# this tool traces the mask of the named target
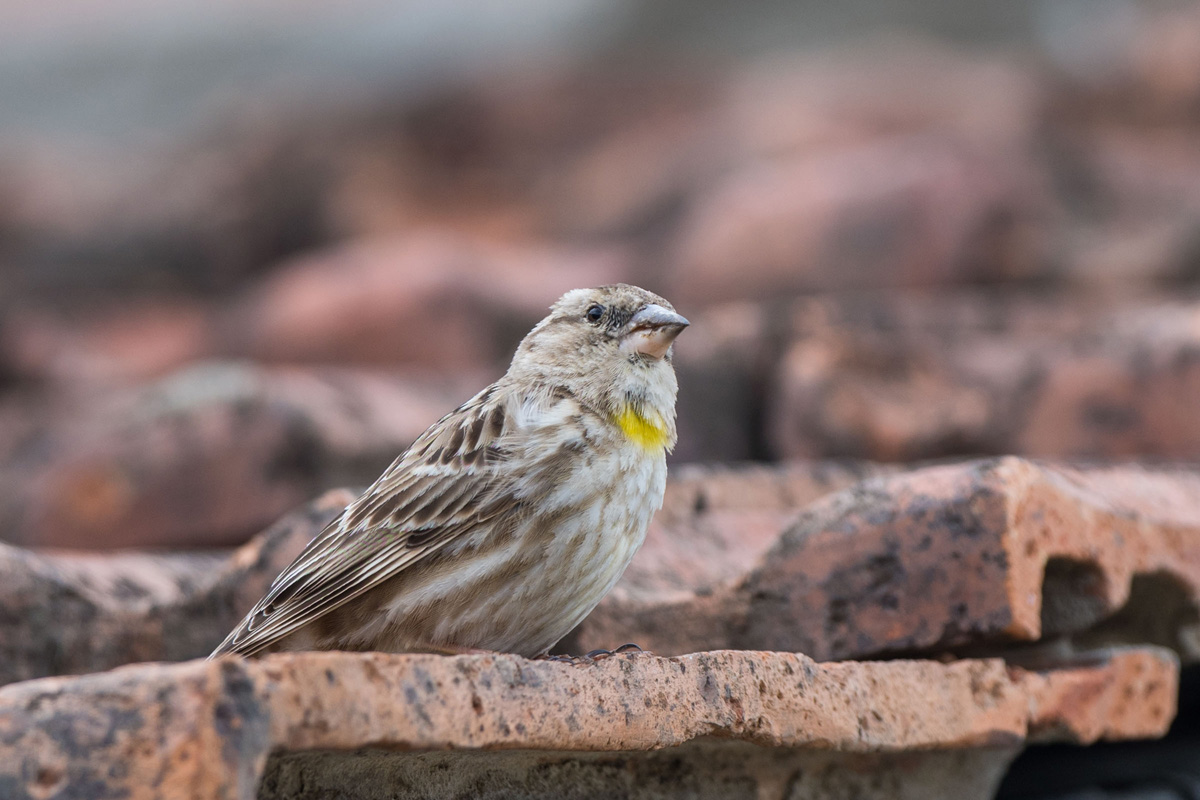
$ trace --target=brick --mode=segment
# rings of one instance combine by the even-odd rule
[[[224,551],[213,554],[45,554],[0,544],[0,684],[51,675],[94,672],[137,661],[177,661],[207,656],[266,590],[275,577],[355,495],[345,490],[335,490],[291,513],[231,555]]]
[[[701,194],[680,225],[671,259],[668,292],[676,304],[711,304],[732,299],[767,299],[813,291],[958,284],[1028,271],[1043,257],[1045,220],[1054,204],[1039,173],[1021,160],[976,150],[966,143],[948,147],[940,138],[915,136],[850,144],[828,151],[817,150],[735,170]]]
[[[632,642],[664,655],[725,647],[805,652],[821,660],[986,647],[997,653],[1017,643],[1064,636],[1081,644],[1152,642],[1171,647],[1191,662],[1199,658],[1200,542],[1200,477],[1194,471],[1132,467],[1073,469],[1009,457],[877,475],[773,517],[769,505],[759,512],[741,512],[738,499],[724,509],[715,493],[689,513],[666,517],[645,562],[635,561],[626,580],[583,622],[574,639],[580,650]],[[671,564],[689,565],[694,547],[704,553],[704,562],[731,565],[689,574],[691,587],[671,580]]]
[[[1010,453],[1056,459],[1195,458],[1200,452],[1200,422],[1188,403],[1200,386],[1200,330],[1195,303],[1153,299],[1113,305],[1061,298],[995,298],[983,295],[952,295],[936,297],[879,297],[848,301],[816,301],[797,304],[793,310],[790,339],[782,354],[766,412],[766,440],[780,458],[849,457],[893,461]]]
[[[0,526],[4,540],[25,546],[100,549],[127,547],[209,547],[242,543],[283,514],[330,486],[370,482],[432,422],[472,394],[483,379],[434,380],[368,373],[346,368],[298,369],[252,367],[244,364],[209,363],[188,369],[139,388],[109,392],[96,399],[72,398],[29,409],[9,419],[12,434],[0,436]]]
[[[1196,550],[1200,477],[1191,471],[1129,467],[1070,469],[1011,458],[903,471],[875,466],[821,463],[735,469],[678,469],[644,546],[617,587],[558,649],[576,653],[632,642],[664,655],[728,648],[775,649],[831,659],[911,653],[980,652],[1013,654],[1030,643],[1064,641],[1077,648],[1146,643],[1170,647],[1190,662],[1200,658],[1200,632],[1195,623],[1200,593],[1200,554]],[[0,607],[9,610],[0,627],[0,681],[102,669],[135,660],[181,660],[207,654],[263,593],[273,578],[354,495],[342,490],[290,515],[231,556],[48,556],[9,547],[0,552]]]
[[[324,362],[433,368],[439,370],[490,369],[507,361],[516,345],[558,296],[572,288],[619,282],[630,278],[628,262],[622,250],[568,250],[539,245],[498,244],[476,236],[427,233],[413,237],[368,239],[308,255],[283,265],[235,301],[220,322],[227,353],[269,362]]]
[[[700,737],[767,748],[862,755],[980,748],[1016,751],[1033,731],[1042,738],[1069,741],[1161,735],[1170,721],[1177,689],[1177,666],[1170,653],[1149,648],[1108,654],[1089,667],[1038,675],[1006,669],[1000,660],[818,664],[799,654],[715,651],[667,659],[636,653],[578,666],[498,655],[456,657],[333,653],[282,654],[251,662],[235,658],[170,665],[137,665],[95,675],[24,682],[0,689],[0,782],[16,797],[89,792],[136,797],[242,798],[252,796],[270,755],[373,750],[476,752],[568,751],[634,753],[680,747]],[[1128,713],[1102,718],[1046,700],[1076,693],[1103,710],[1127,690],[1140,701],[1125,704]]]

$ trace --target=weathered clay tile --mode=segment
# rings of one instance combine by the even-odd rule
[[[44,553],[0,546],[0,683],[55,674],[98,671],[133,661],[182,660],[207,655],[264,592],[272,580],[355,494],[348,490],[335,490],[292,512],[233,554],[84,554]],[[823,495],[848,486],[882,469],[865,464],[799,463],[783,468],[700,469],[683,467],[669,485],[664,506],[642,552],[616,593],[619,597],[658,596],[667,589],[688,597],[703,587],[713,587],[742,576],[773,543],[793,510]],[[712,507],[695,525],[690,523],[697,511]],[[686,543],[671,539],[686,534]]]
[[[44,554],[0,544],[0,684],[50,675],[94,672],[137,661],[184,660],[207,655],[264,592],[274,578],[354,495],[346,490],[334,490],[284,518],[233,554]]]
[[[1104,739],[1113,740],[1112,730],[1119,729],[1130,738],[1159,736],[1174,715],[1172,695],[1178,691],[1166,662],[1141,657],[1141,651],[1130,649],[1101,662],[1086,656],[1075,667],[1065,664],[1041,671],[1016,670],[1030,697],[1029,738],[1034,741],[1045,742],[1066,740],[1081,744],[1089,744]]]
[[[142,797],[244,798],[252,796],[270,755],[369,748],[408,751],[569,751],[640,752],[680,746],[702,737],[751,743],[766,748],[817,749],[847,754],[896,753],[908,750],[990,748],[1015,751],[1032,732],[1045,740],[1084,741],[1161,735],[1172,718],[1177,688],[1176,661],[1166,650],[1144,649],[1107,654],[1091,665],[1041,675],[1006,668],[1001,661],[839,663],[822,665],[797,654],[725,651],[666,658],[634,653],[579,667],[501,655],[456,657],[329,653],[283,654],[252,663],[235,658],[175,665],[139,665],[77,678],[50,678],[0,688],[0,784],[11,797],[74,796],[91,790]],[[1088,708],[1071,708],[1059,701],[1075,692],[1089,694]],[[1115,702],[1125,702],[1126,714],[1104,714]]]
[[[0,363],[5,363],[11,375],[31,382],[39,381],[72,388],[81,384],[108,384],[160,376],[179,365],[211,356],[217,344],[212,340],[211,304],[194,299],[165,301],[139,300],[97,302],[85,312],[65,313],[35,306],[8,311],[0,328]]]
[[[419,366],[438,370],[489,369],[507,360],[519,340],[562,292],[579,287],[628,280],[629,264],[622,250],[562,250],[542,245],[514,246],[447,232],[392,239],[368,239],[310,255],[280,267],[258,285],[247,290],[220,323],[228,353],[270,362],[321,362]]]
[[[771,318],[763,308],[751,303],[730,303],[696,311],[683,305],[681,309],[692,321],[685,345],[676,345],[674,364],[679,383],[677,410],[679,440],[672,456],[674,462],[742,462],[761,457],[763,453],[761,409],[778,359]]]
[[[869,465],[796,464],[780,468],[680,469],[642,549],[617,587],[559,649],[575,653],[632,642],[664,655],[725,648],[774,649],[833,659],[918,651],[1009,652],[1028,643],[1065,638],[1084,646],[1148,642],[1173,648],[1188,660],[1200,659],[1200,534],[1200,478],[1194,472],[1135,468],[1067,469],[1012,458],[896,472]],[[182,660],[207,654],[311,537],[354,496],[343,490],[289,516],[224,562],[212,556],[50,556],[10,548],[2,552],[0,681],[107,668],[134,660]]]
[[[657,596],[664,592],[708,592],[728,581],[740,579],[774,546],[780,533],[798,510],[819,498],[847,488],[868,477],[892,472],[892,468],[868,463],[843,462],[797,462],[776,466],[745,465],[737,467],[684,465],[672,471],[662,508],[654,517],[645,542],[615,590],[617,597]]]
[[[1008,458],[926,468],[873,477],[811,503],[786,522],[765,514],[728,515],[749,524],[744,535],[718,540],[731,554],[709,553],[707,561],[759,559],[743,577],[714,573],[719,582],[699,580],[690,591],[669,580],[649,580],[667,571],[630,572],[638,591],[614,591],[578,629],[575,640],[580,648],[611,647],[628,640],[663,654],[732,647],[803,652],[821,660],[894,653],[1008,645],[1067,635],[1080,642],[1153,642],[1174,648],[1190,661],[1200,658],[1200,627],[1196,622],[1200,601],[1200,477],[1192,471],[1130,467],[1072,469]],[[658,531],[653,563],[684,563],[694,535],[708,526],[707,514],[720,519],[721,507],[710,499],[706,506]],[[750,541],[750,554],[738,552],[741,540]]]
[[[851,301],[816,301],[797,304],[793,311],[791,340],[781,356],[766,414],[766,439],[780,458],[854,457],[893,462],[979,454],[1014,454],[1058,459],[1193,458],[1200,454],[1200,417],[1193,413],[1192,401],[1200,392],[1200,328],[1195,324],[1200,308],[1194,302],[1099,304],[1057,298],[1000,300],[960,294],[953,297],[870,298]]]
[[[1023,160],[982,152],[963,142],[949,146],[940,138],[917,136],[859,142],[737,169],[700,196],[680,226],[671,264],[669,294],[679,303],[703,304],[735,299],[761,300],[819,290],[941,285],[996,278],[1042,260],[1043,234],[1038,234],[1053,205],[1042,176]]]
[[[930,130],[941,131],[999,152],[1027,148],[1035,139],[1045,111],[1046,88],[1028,66],[940,45],[932,41],[913,41],[898,37],[884,37],[817,53],[779,53],[758,62],[734,77],[726,99],[730,133],[745,157],[768,158],[801,151],[890,136],[907,136]]]
[[[485,383],[483,377],[434,380],[332,368],[314,369],[260,368],[242,364],[212,363],[185,370],[140,388],[111,393],[98,400],[81,400],[30,409],[18,434],[0,439],[0,538],[27,546],[99,549],[126,547],[208,547],[241,543],[278,517],[329,486],[369,482],[430,424]]]

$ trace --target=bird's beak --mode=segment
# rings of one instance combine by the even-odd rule
[[[690,324],[686,318],[657,304],[649,304],[637,312],[631,319],[620,343],[621,351],[629,355],[636,353],[656,359],[660,359],[665,355],[680,332]]]

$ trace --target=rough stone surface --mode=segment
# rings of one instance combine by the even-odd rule
[[[1168,651],[1132,649],[1098,656],[1095,664],[1042,675],[1007,667],[1000,661],[838,663],[822,665],[793,654],[725,651],[669,658],[633,653],[582,667],[499,655],[455,657],[328,653],[285,654],[250,663],[236,658],[173,665],[139,665],[77,678],[49,678],[0,688],[0,783],[11,797],[74,796],[90,787],[145,797],[239,798],[252,796],[271,752],[278,756],[267,795],[285,792],[299,769],[289,754],[370,749],[413,751],[525,751],[546,751],[561,760],[565,751],[586,751],[594,774],[596,752],[624,753],[674,748],[702,738],[780,748],[859,754],[997,747],[1011,755],[1033,731],[1042,738],[1078,742],[1162,735],[1174,712],[1178,664]],[[594,780],[617,785],[628,776],[593,775]],[[1063,701],[1071,694],[1093,698],[1085,705]],[[1125,713],[1107,713],[1120,703]]]
[[[1046,89],[1026,66],[974,52],[970,54],[932,42],[886,37],[815,54],[781,53],[751,66],[734,77],[727,98],[733,136],[744,155],[762,158],[880,138],[911,136],[933,128],[1001,152],[1028,146],[1036,138],[1046,99]]]
[[[1032,641],[1046,635],[1083,632],[1129,604],[1134,575],[1155,576],[1177,585],[1190,607],[1167,643],[1192,660],[1197,659],[1195,611],[1200,604],[1200,518],[1194,500],[1200,490],[1200,475],[1115,467],[1079,471],[1008,458],[989,462],[933,468],[867,482],[807,508],[739,590],[749,606],[740,640],[832,657],[842,654],[947,647],[982,640]],[[1132,628],[1124,634],[1141,642],[1149,632]]]
[[[193,299],[154,300],[144,299],[122,303],[93,302],[86,311],[67,314],[37,307],[12,309],[0,331],[0,361],[6,361],[12,374],[29,383],[50,382],[61,385],[104,384],[159,377],[183,364],[211,356],[216,348],[209,304]]]
[[[207,655],[263,594],[273,579],[356,493],[350,490],[335,490],[285,516],[235,553],[86,554],[44,553],[0,545],[0,683],[58,674],[102,670],[134,661],[183,660]],[[881,470],[871,465],[812,463],[781,468],[704,469],[683,468],[669,484],[664,506],[642,552],[616,594],[623,597],[656,596],[665,586],[684,595],[742,576],[775,541],[779,531],[795,508]],[[690,526],[696,508],[714,510]],[[583,653],[569,641],[563,648]]]
[[[716,494],[654,533],[647,560],[630,567],[630,591],[615,590],[575,632],[580,648],[610,647],[628,640],[662,654],[731,647],[795,651],[826,659],[1031,642],[1044,638],[1070,637],[1081,643],[1151,641],[1173,648],[1189,660],[1200,658],[1200,507],[1200,476],[1193,471],[1131,467],[1073,469],[1008,458],[880,475],[815,501],[784,521],[769,511],[742,513],[739,499],[725,510]],[[705,562],[732,565],[686,586],[640,564],[688,564],[693,537],[708,543]],[[751,557],[758,562],[741,576],[736,572]],[[703,536],[711,526],[730,538]]]
[[[423,429],[486,383],[484,377],[433,380],[329,368],[310,370],[254,367],[242,364],[214,363],[198,366],[138,389],[116,392],[97,402],[78,402],[31,410],[24,425],[0,438],[0,535],[9,542],[29,546],[99,549],[121,547],[205,547],[240,544],[281,515],[330,486],[371,482]]]
[[[347,490],[335,490],[284,518],[233,554],[44,554],[0,544],[0,684],[51,675],[93,672],[137,661],[177,661],[206,656],[266,590],[276,575],[299,554],[306,543],[355,496]]]
[[[890,461],[906,461],[972,454],[1016,454],[1057,459],[1196,458],[1200,453],[1200,423],[1190,401],[1200,390],[1200,306],[1193,301],[1116,304],[1053,297],[1001,299],[971,295],[802,301],[793,308],[766,411],[766,440],[781,458],[852,457]]]
[[[773,467],[744,465],[739,467],[684,466],[672,472],[662,508],[653,519],[643,546],[618,584],[593,613],[556,648],[556,652],[579,653],[632,641],[660,653],[673,654],[724,647],[719,642],[728,635],[726,621],[734,612],[727,590],[741,581],[774,546],[798,510],[821,497],[846,489],[868,477],[891,472],[888,466],[850,462],[799,462]]]
[[[1135,468],[1069,469],[1009,458],[901,472],[867,464],[800,463],[776,468],[678,469],[644,545],[618,586],[558,649],[575,654],[632,642],[663,655],[724,648],[777,649],[825,659],[945,651],[1014,654],[1029,643],[1075,647],[1149,642],[1172,648],[1188,661],[1200,660],[1200,510],[1200,478],[1194,472]],[[182,660],[206,655],[261,595],[278,572],[355,494],[338,490],[288,516],[232,555],[91,556],[37,553],[9,547],[0,552],[0,682],[108,668],[136,660]]]
[[[544,315],[549,304],[568,289],[627,281],[629,266],[619,251],[562,251],[543,246],[519,247],[463,236],[429,234],[397,240],[367,241],[317,254],[283,266],[243,296],[223,320],[222,332],[231,353],[271,362],[342,362],[392,365],[406,364],[441,370],[488,369],[510,357],[519,339]]]
[[[249,37],[215,35],[245,10],[189,21],[143,0],[68,15],[20,0],[0,6],[1,73],[0,92],[19,89],[0,124],[0,541],[34,547],[233,547],[328,486],[366,483],[427,424],[501,372],[517,340],[564,288],[625,279],[661,292],[694,322],[678,346],[680,441],[673,463],[852,458],[871,462],[674,471],[666,504],[628,575],[562,648],[574,653],[633,640],[664,655],[744,647],[671,659],[638,654],[580,668],[510,659],[327,655],[138,668],[0,689],[0,798],[541,796],[958,798],[990,796],[1004,767],[1025,744],[1160,735],[1174,707],[1174,657],[1200,676],[1200,247],[1200,3],[1040,3],[1036,38],[1018,52],[883,38],[750,61],[746,55],[802,15],[814,43],[841,16],[715,5],[583,3],[591,17],[497,12],[515,23],[500,48],[472,49],[485,25],[382,63],[378,20],[362,8],[312,13],[258,0]],[[294,513],[236,553],[62,553],[0,546],[0,682],[206,654],[350,493],[340,493]],[[1059,773],[1120,786],[1100,796],[1162,795],[1102,761],[1114,750],[1043,748]],[[1160,788],[1195,770],[1194,703],[1185,696],[1169,739],[1146,749]],[[1006,39],[1015,12],[940,18],[878,2],[876,23],[906,15],[947,33]],[[1009,459],[899,471],[878,464],[1015,454],[1056,464]],[[934,659],[822,666],[766,647],[818,656]],[[721,29],[728,59],[686,45],[702,28]],[[1065,466],[1073,461],[1177,463],[1176,468]],[[536,39],[517,67],[494,59]],[[295,39],[337,18],[330,35]]]
[[[850,462],[796,462],[775,466],[745,465],[734,467],[685,465],[672,470],[661,509],[655,514],[644,544],[614,591],[617,597],[655,596],[664,591],[705,592],[743,576],[775,545],[782,528],[804,507],[818,499],[850,487],[867,478],[893,473],[891,466]]]
[[[835,289],[943,284],[997,276],[1015,268],[1010,264],[989,264],[988,255],[1009,254],[1022,264],[1038,258],[1020,250],[1034,238],[1023,231],[1035,225],[1048,201],[1038,176],[1023,163],[973,151],[970,145],[897,138],[818,150],[737,171],[701,198],[681,226],[670,286],[671,295],[695,304],[730,298],[763,299],[822,288]],[[993,245],[983,252],[981,240]]]
[[[780,349],[771,330],[771,317],[753,303],[729,303],[697,312],[685,309],[692,324],[688,329],[686,346],[676,345],[674,364],[679,383],[677,406],[678,442],[672,456],[674,463],[742,462],[762,457],[768,449],[761,436],[763,407]]]

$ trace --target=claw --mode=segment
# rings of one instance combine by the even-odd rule
[[[574,666],[582,666],[594,664],[614,656],[629,653],[644,653],[648,652],[635,643],[626,643],[612,650],[602,649],[596,649],[580,656],[542,654],[535,659],[567,664]]]
[[[574,665],[578,663],[578,657],[560,654],[552,655],[547,654],[538,657],[536,660],[541,660]]]

